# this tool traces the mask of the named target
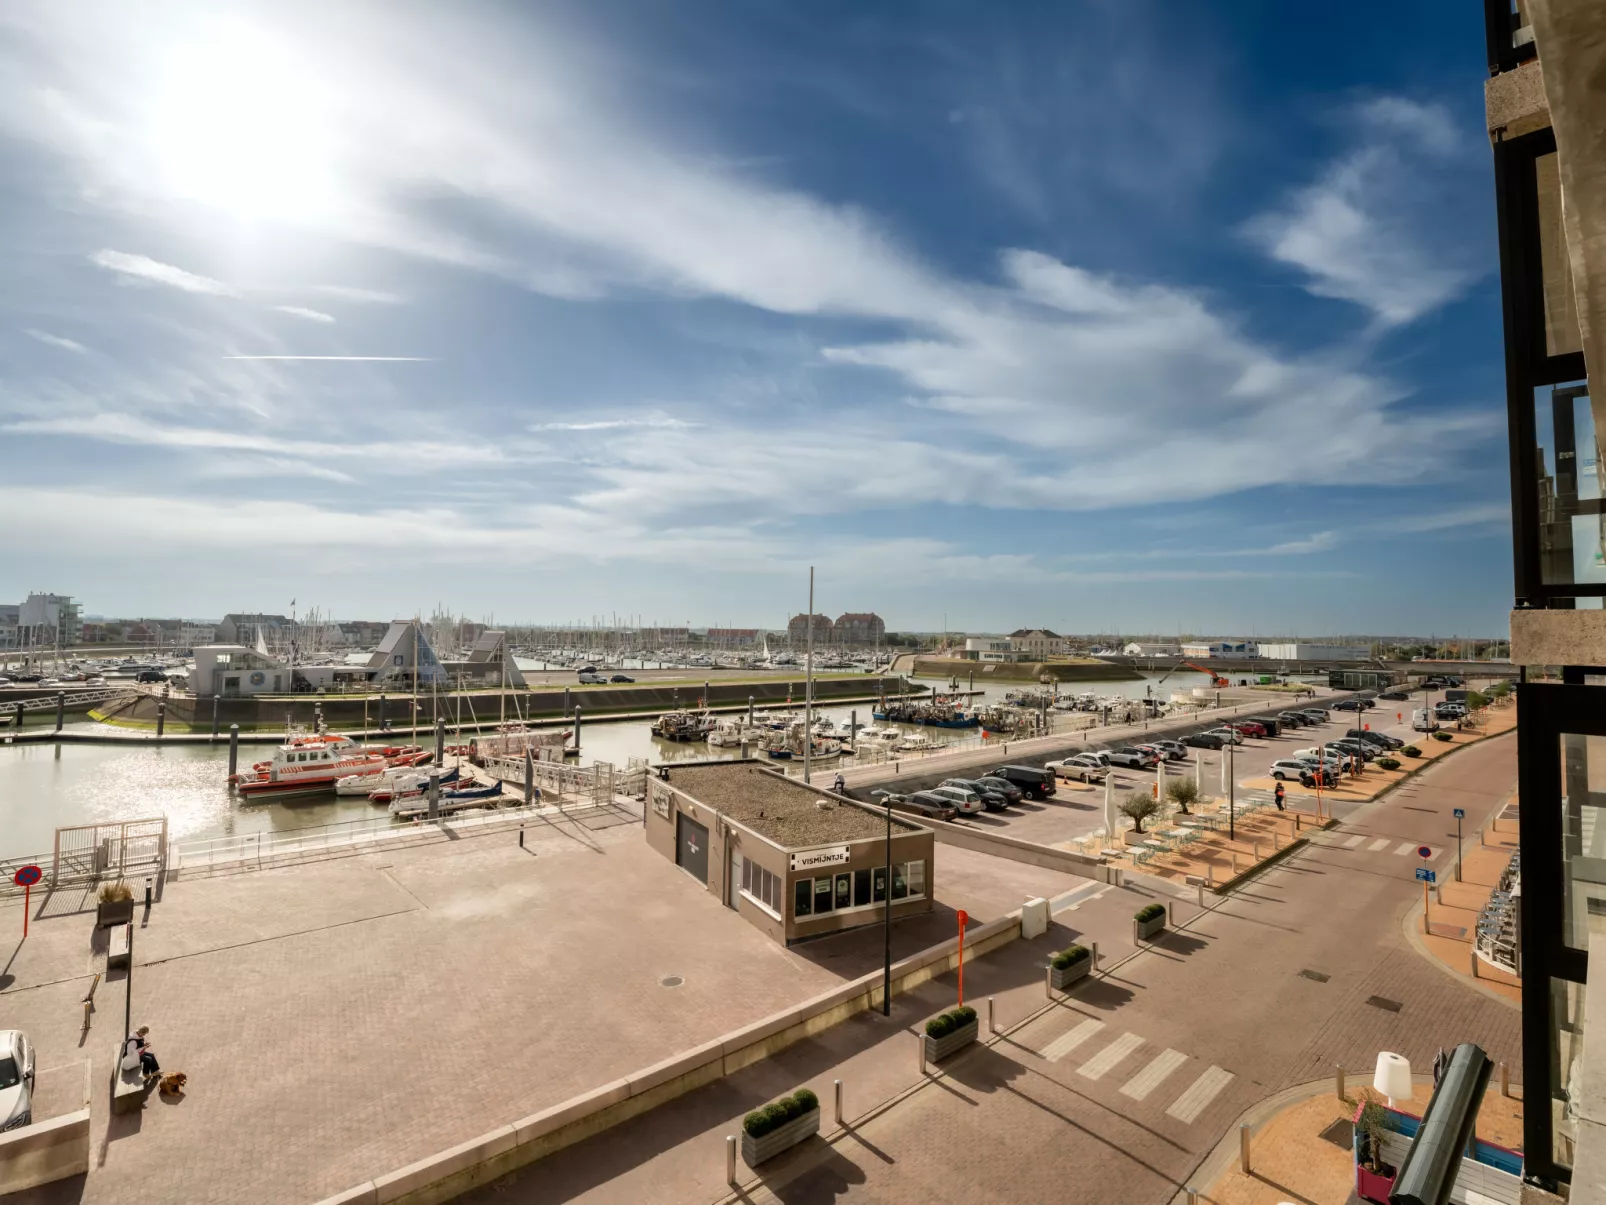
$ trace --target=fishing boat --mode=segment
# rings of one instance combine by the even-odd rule
[[[342,777],[378,775],[420,752],[417,746],[389,747],[382,749],[367,749],[345,736],[333,734],[314,734],[294,737],[278,747],[272,760],[255,764],[250,772],[234,775],[231,783],[247,798],[329,792]]]
[[[855,747],[873,750],[878,748],[890,750],[895,748],[905,735],[902,729],[890,725],[882,727],[869,725],[859,729],[854,740]]]
[[[758,744],[771,734],[768,731],[755,725],[750,726],[742,719],[723,718],[718,720],[706,738],[707,744],[713,747],[736,747],[745,744]]]
[[[946,700],[941,698],[933,700],[914,702],[888,701],[885,706],[873,712],[873,718],[878,721],[908,724],[949,729],[967,729],[979,726],[979,720],[977,716]]]
[[[924,733],[909,733],[903,735],[896,747],[897,752],[928,752],[945,747],[943,743]]]
[[[705,740],[715,723],[707,711],[692,711],[682,709],[661,715],[659,719],[652,727],[652,734],[663,739],[687,742]]]

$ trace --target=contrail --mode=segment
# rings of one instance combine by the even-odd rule
[[[434,357],[392,356],[343,356],[297,355],[231,355],[222,358],[226,360],[239,361],[351,361],[374,362],[432,362]]]

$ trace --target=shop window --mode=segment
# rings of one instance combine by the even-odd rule
[[[812,914],[813,882],[810,878],[795,881],[794,890],[794,917],[805,917]]]
[[[920,896],[925,894],[925,864],[922,860],[906,864],[906,877],[908,885],[908,895],[913,896]]]
[[[831,877],[814,879],[814,913],[819,914],[829,913],[834,910],[834,882]]]
[[[859,870],[854,873],[854,906],[868,906],[871,902],[871,872],[867,870]]]
[[[883,903],[886,899],[886,871],[882,868],[878,868],[873,871],[873,903]]]
[[[835,875],[835,908],[840,909],[846,909],[852,907],[852,874],[844,872]]]
[[[742,892],[779,915],[782,907],[783,884],[781,878],[750,859],[744,858],[742,864]]]
[[[904,864],[894,864],[893,871],[892,897],[894,901],[906,898],[909,893]]]

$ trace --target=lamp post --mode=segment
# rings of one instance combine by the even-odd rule
[[[1229,812],[1229,840],[1235,840],[1235,747],[1237,742],[1235,737],[1227,742],[1228,760]]]
[[[892,863],[892,810],[889,797],[886,803],[886,833],[884,937],[883,1015],[890,1017],[891,955]]]

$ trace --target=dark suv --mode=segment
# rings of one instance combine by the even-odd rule
[[[1055,777],[1052,771],[1035,767],[1015,765],[1005,765],[988,772],[985,777],[1000,779],[1017,787],[1024,797],[1041,800],[1056,794]]]
[[[1001,811],[1009,805],[1020,802],[1024,793],[1013,784],[1001,778],[985,777],[977,779],[951,778],[943,780],[940,786],[967,789],[978,793],[988,811]]]

